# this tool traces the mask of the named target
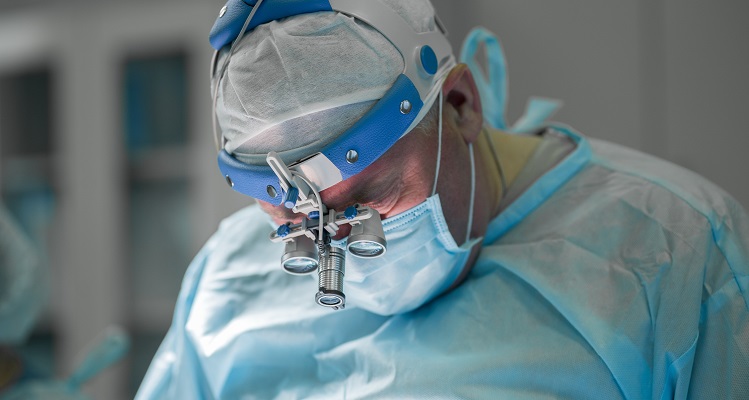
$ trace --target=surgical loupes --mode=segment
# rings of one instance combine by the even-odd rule
[[[286,272],[297,275],[308,274],[318,270],[318,291],[314,299],[319,305],[342,310],[345,306],[345,295],[343,291],[343,284],[345,273],[345,250],[331,245],[331,238],[336,235],[340,227],[347,224],[352,226],[347,248],[354,256],[368,258],[379,257],[386,252],[386,242],[379,213],[374,209],[357,205],[350,206],[341,212],[325,207],[315,183],[301,172],[294,169],[294,165],[287,167],[275,152],[270,152],[267,157],[267,161],[279,179],[279,184],[283,191],[283,205],[297,213],[307,214],[299,223],[285,223],[269,234],[272,242],[284,242],[285,247],[281,262],[282,266]]]

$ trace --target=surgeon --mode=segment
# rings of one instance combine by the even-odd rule
[[[0,396],[20,382],[33,378],[44,377],[28,361],[20,347],[27,339],[46,301],[49,289],[46,264],[42,262],[38,250],[24,233],[0,201]]]
[[[532,100],[524,117],[511,126],[505,121],[506,73],[499,43],[491,33],[477,29],[467,38],[458,64],[429,0],[239,1],[230,1],[220,12],[210,38],[215,50],[212,78],[219,169],[227,184],[259,202],[226,219],[191,264],[184,279],[171,326],[137,394],[138,399],[263,399],[444,398],[448,399],[549,398],[746,398],[749,379],[749,217],[726,192],[690,171],[632,150],[583,136],[567,126],[545,122],[559,104],[546,100]],[[479,48],[486,48],[488,64],[482,70],[475,60]]]

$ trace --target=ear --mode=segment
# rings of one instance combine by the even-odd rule
[[[466,64],[459,64],[449,72],[442,88],[442,93],[444,98],[443,115],[443,121],[451,121],[458,130],[463,136],[467,144],[475,141],[480,133],[483,125],[483,116],[480,96],[471,72]]]

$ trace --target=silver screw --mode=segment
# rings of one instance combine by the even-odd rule
[[[267,194],[272,198],[276,198],[278,194],[276,188],[273,186],[272,185],[268,185],[267,188]]]
[[[222,7],[219,14],[219,18],[223,17],[225,14],[227,10],[227,6],[226,5]]]
[[[352,149],[353,150],[349,150],[346,155],[346,159],[349,164],[353,164],[353,163],[357,162],[359,157],[358,152]]]
[[[400,110],[402,114],[406,114],[410,113],[412,109],[412,105],[410,101],[408,100],[403,100],[400,105]]]
[[[229,186],[233,188],[234,186],[234,184],[229,175],[226,175],[225,178],[226,181]]]

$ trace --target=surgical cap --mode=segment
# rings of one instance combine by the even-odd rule
[[[216,101],[216,114],[223,138],[225,150],[241,161],[251,164],[264,164],[267,152],[276,151],[285,162],[292,162],[314,153],[333,141],[361,117],[384,95],[404,69],[403,57],[389,40],[364,22],[337,12],[321,12],[295,16],[261,25],[239,39],[226,72],[221,79]],[[395,10],[418,33],[436,30],[433,7],[428,0],[378,0]],[[221,66],[229,53],[227,45],[219,56],[217,65]],[[211,83],[214,89],[218,76],[214,76]],[[424,111],[432,105],[425,104]]]

